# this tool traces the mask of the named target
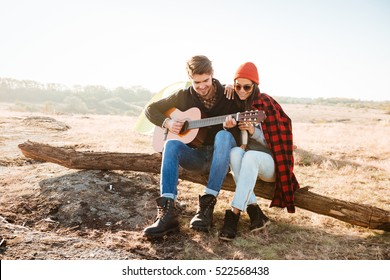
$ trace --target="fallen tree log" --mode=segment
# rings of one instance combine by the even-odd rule
[[[99,152],[77,151],[73,148],[59,147],[55,147],[45,144],[28,141],[18,146],[25,157],[40,161],[53,163],[61,165],[71,169],[104,170],[126,170],[155,173],[160,174],[161,154],[129,153]],[[332,217],[351,224],[372,229],[377,229],[386,231],[390,231],[390,212],[376,207],[341,200],[327,197],[311,192],[308,187],[304,187],[295,192],[295,205],[300,208],[320,214]],[[272,199],[273,189],[274,185],[258,180],[255,190],[255,194],[260,197],[267,199]],[[181,169],[179,178],[201,184],[206,184],[208,175],[200,174],[196,176],[191,172]],[[235,191],[235,185],[232,176],[228,174],[221,189],[231,191]]]

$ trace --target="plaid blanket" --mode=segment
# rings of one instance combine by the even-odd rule
[[[259,93],[254,99],[251,106],[256,109],[265,111],[267,118],[262,124],[262,128],[264,133],[265,138],[272,152],[276,168],[275,167],[276,175],[274,195],[270,207],[276,206],[282,208],[286,207],[288,212],[293,213],[295,212],[294,199],[294,192],[299,188],[299,184],[293,172],[294,161],[293,152],[293,140],[291,120],[285,113],[280,105],[270,96],[264,93]]]

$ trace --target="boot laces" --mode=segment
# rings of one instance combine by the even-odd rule
[[[200,202],[199,207],[197,212],[205,216],[211,211],[212,213],[215,199],[211,199],[209,200],[200,200]]]
[[[168,200],[165,205],[162,206],[158,205],[157,208],[157,215],[156,219],[160,219],[164,217],[168,212],[168,211],[171,206],[171,204]]]
[[[157,209],[157,219],[162,218],[165,214],[165,208],[162,206],[158,206]]]

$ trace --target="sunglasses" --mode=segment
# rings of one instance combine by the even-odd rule
[[[236,92],[239,92],[243,87],[244,91],[248,92],[253,89],[254,84],[249,84],[251,85],[247,84],[243,85],[238,84],[234,84],[234,90],[235,88]]]

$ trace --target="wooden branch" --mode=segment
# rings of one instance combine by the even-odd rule
[[[25,157],[40,161],[55,163],[73,169],[106,170],[128,170],[160,174],[161,158],[161,154],[127,153],[99,152],[88,152],[76,151],[72,148],[56,147],[44,144],[29,141],[18,145]],[[390,231],[390,212],[382,209],[367,205],[354,203],[327,197],[311,192],[308,187],[303,187],[295,192],[295,205],[300,208],[320,214],[332,217],[351,224],[372,229],[378,229],[386,231]],[[274,184],[265,182],[258,180],[255,190],[255,194],[260,197],[267,199],[272,199]],[[181,169],[180,174],[181,179],[190,181],[201,184],[207,184],[207,175],[203,174],[194,175],[194,173]],[[228,191],[235,191],[235,184],[231,174],[228,174],[221,188]]]

